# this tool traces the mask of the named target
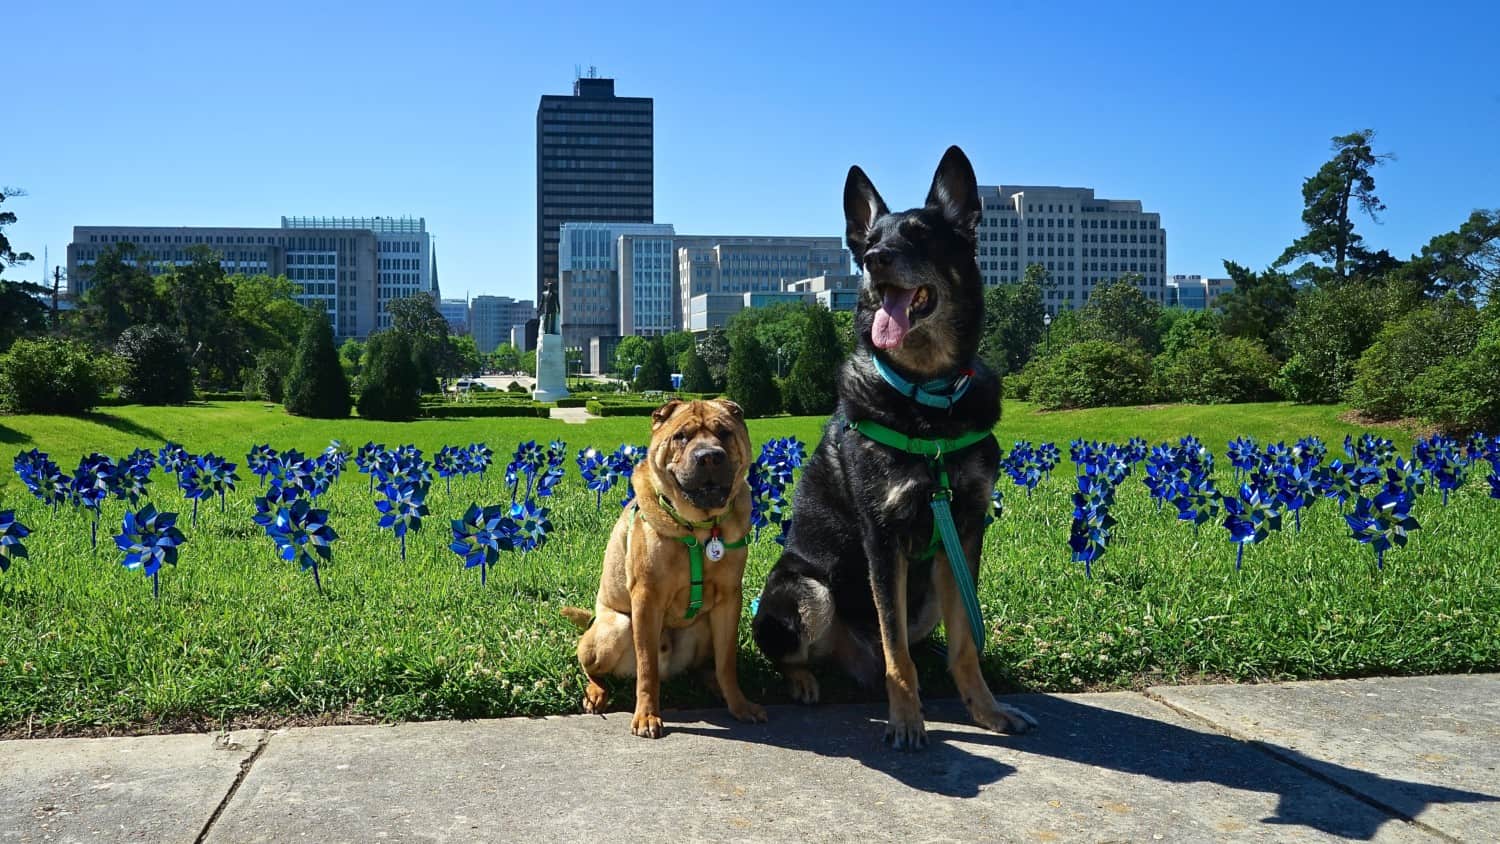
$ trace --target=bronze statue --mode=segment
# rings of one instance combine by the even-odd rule
[[[549,280],[545,285],[538,310],[540,321],[540,334],[555,335],[559,333],[558,320],[559,308],[553,282]]]

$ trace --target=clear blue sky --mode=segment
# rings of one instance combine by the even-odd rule
[[[982,183],[1093,186],[1102,197],[1141,199],[1169,231],[1168,271],[1220,274],[1223,257],[1264,267],[1300,232],[1300,182],[1327,157],[1329,137],[1366,127],[1378,130],[1377,148],[1399,157],[1377,173],[1379,194],[1389,207],[1382,225],[1360,224],[1370,242],[1404,257],[1478,207],[1500,207],[1500,73],[1493,64],[1500,3],[1295,2],[1230,12],[1206,3],[758,3],[712,13],[636,3],[360,2],[236,3],[19,0],[6,4],[0,184],[27,188],[31,195],[7,204],[21,219],[9,232],[15,246],[62,262],[73,224],[278,225],[280,214],[424,215],[436,238],[444,295],[492,293],[532,296],[535,247],[535,112],[540,94],[570,92],[574,65],[596,65],[626,95],[656,98],[656,219],[687,233],[841,235],[841,189],[848,165],[861,164],[893,206],[919,203],[943,148],[957,142],[969,153]]]

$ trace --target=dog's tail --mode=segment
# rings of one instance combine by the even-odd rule
[[[593,619],[593,614],[585,609],[565,606],[561,608],[561,614],[576,626],[580,630],[587,630],[591,624]]]

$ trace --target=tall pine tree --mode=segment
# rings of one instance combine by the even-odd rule
[[[351,402],[349,385],[342,368],[333,341],[333,330],[326,314],[318,310],[313,310],[306,322],[285,388],[285,407],[290,414],[315,418],[344,418],[349,415]]]
[[[808,323],[801,350],[784,385],[788,412],[799,415],[825,415],[832,412],[837,400],[837,384],[838,363],[844,356],[833,315],[824,307],[816,306],[808,310]]]
[[[736,331],[730,338],[730,350],[728,366],[727,395],[741,407],[747,417],[762,417],[774,414],[780,409],[778,392],[772,376],[771,367],[764,349],[749,330]]]

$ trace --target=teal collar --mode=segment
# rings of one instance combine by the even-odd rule
[[[876,370],[887,384],[903,395],[914,400],[923,405],[941,409],[951,409],[966,393],[972,381],[973,369],[963,369],[956,379],[936,379],[918,384],[907,380],[887,364],[875,353],[871,357]]]

